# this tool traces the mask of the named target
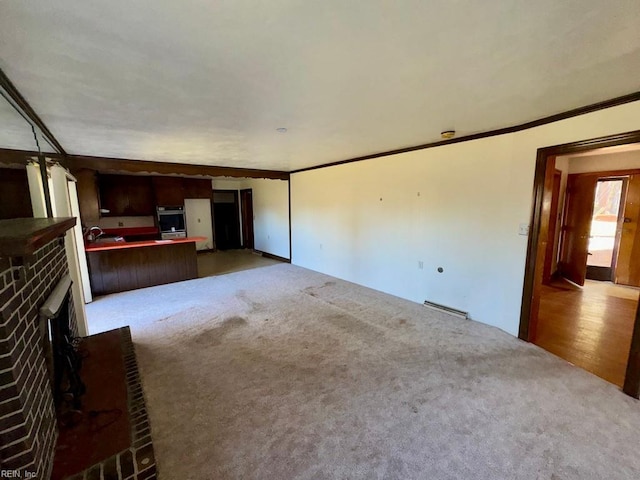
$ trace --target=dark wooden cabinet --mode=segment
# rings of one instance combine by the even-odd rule
[[[212,199],[212,185],[211,180],[203,179],[183,178],[184,192],[184,198],[207,199]]]
[[[33,216],[26,169],[22,168],[18,169],[2,168],[0,171],[0,219],[26,218],[33,217]]]
[[[102,213],[103,216],[145,216],[154,215],[155,211],[155,200],[152,186],[151,177],[145,176],[113,175],[99,175],[100,208],[110,211],[107,213]]]
[[[165,206],[180,206],[184,205],[184,193],[183,178],[179,177],[171,177],[153,176],[152,181],[156,205]]]
[[[99,193],[97,179],[97,171],[88,169],[74,170],[73,173],[77,180],[77,189],[80,213],[81,220],[81,224],[86,227],[97,225],[100,215]]]

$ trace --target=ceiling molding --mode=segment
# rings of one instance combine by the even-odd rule
[[[555,122],[636,101],[640,101],[640,91],[608,100],[581,107],[514,126],[497,129],[452,139],[439,141],[382,152],[319,165],[291,171],[291,174],[299,173],[324,168],[367,160],[437,147],[445,145],[454,144],[522,131]]]
[[[159,175],[250,178],[257,178],[289,180],[289,172],[280,171],[201,165],[161,162],[74,155],[63,156],[59,154],[51,154],[45,153],[44,156],[58,161],[64,166],[72,170],[89,169],[107,173],[142,173]],[[34,157],[38,157],[38,152],[32,151],[5,149],[0,148],[0,163],[6,164],[27,163]]]
[[[27,101],[17,89],[2,70],[0,68],[0,85],[7,93],[10,97],[34,125],[38,127],[49,143],[62,155],[67,155],[64,149],[51,132]]]
[[[142,173],[165,175],[177,175],[219,177],[254,178],[260,178],[289,180],[289,172],[280,171],[225,167],[163,162],[148,161],[75,155],[69,155],[62,159],[63,165],[73,170],[85,168],[103,172],[119,172]]]

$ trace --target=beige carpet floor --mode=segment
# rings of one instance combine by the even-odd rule
[[[244,249],[232,250],[210,252],[205,252],[197,254],[198,277],[202,277],[226,274],[239,271],[273,265],[280,263],[280,261],[265,257],[250,250]]]
[[[640,479],[640,403],[622,394],[616,387],[540,349],[492,327],[453,317],[400,299],[287,264],[272,266],[102,297],[88,306],[92,332],[126,323],[131,325],[147,401],[161,480],[210,479]]]

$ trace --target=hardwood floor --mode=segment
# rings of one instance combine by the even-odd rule
[[[610,283],[587,280],[583,289],[564,280],[554,280],[551,285],[543,285],[542,290],[536,339],[534,343],[552,353],[606,380],[619,386],[623,384],[635,316],[640,290]]]

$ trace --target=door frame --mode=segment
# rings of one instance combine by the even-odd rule
[[[240,195],[241,205],[240,207],[241,211],[242,235],[242,247],[253,249],[255,245],[253,217],[253,193],[252,188],[246,188],[239,191]],[[247,202],[247,198],[250,198],[251,202]],[[248,233],[249,227],[250,225],[250,236]]]
[[[543,216],[549,215],[544,210],[545,180],[547,173],[547,165],[551,161],[555,168],[555,157],[607,147],[636,143],[640,143],[640,129],[629,132],[553,146],[539,148],[537,152],[533,189],[532,208],[530,220],[530,234],[528,239],[519,330],[518,338],[527,341],[532,341],[536,326],[532,318],[533,309],[537,310],[538,306],[533,300],[535,284],[536,271],[540,272],[544,265],[539,265],[538,258],[538,245],[541,240],[541,231],[543,224]],[[623,391],[634,398],[640,398],[640,307],[636,316]]]

